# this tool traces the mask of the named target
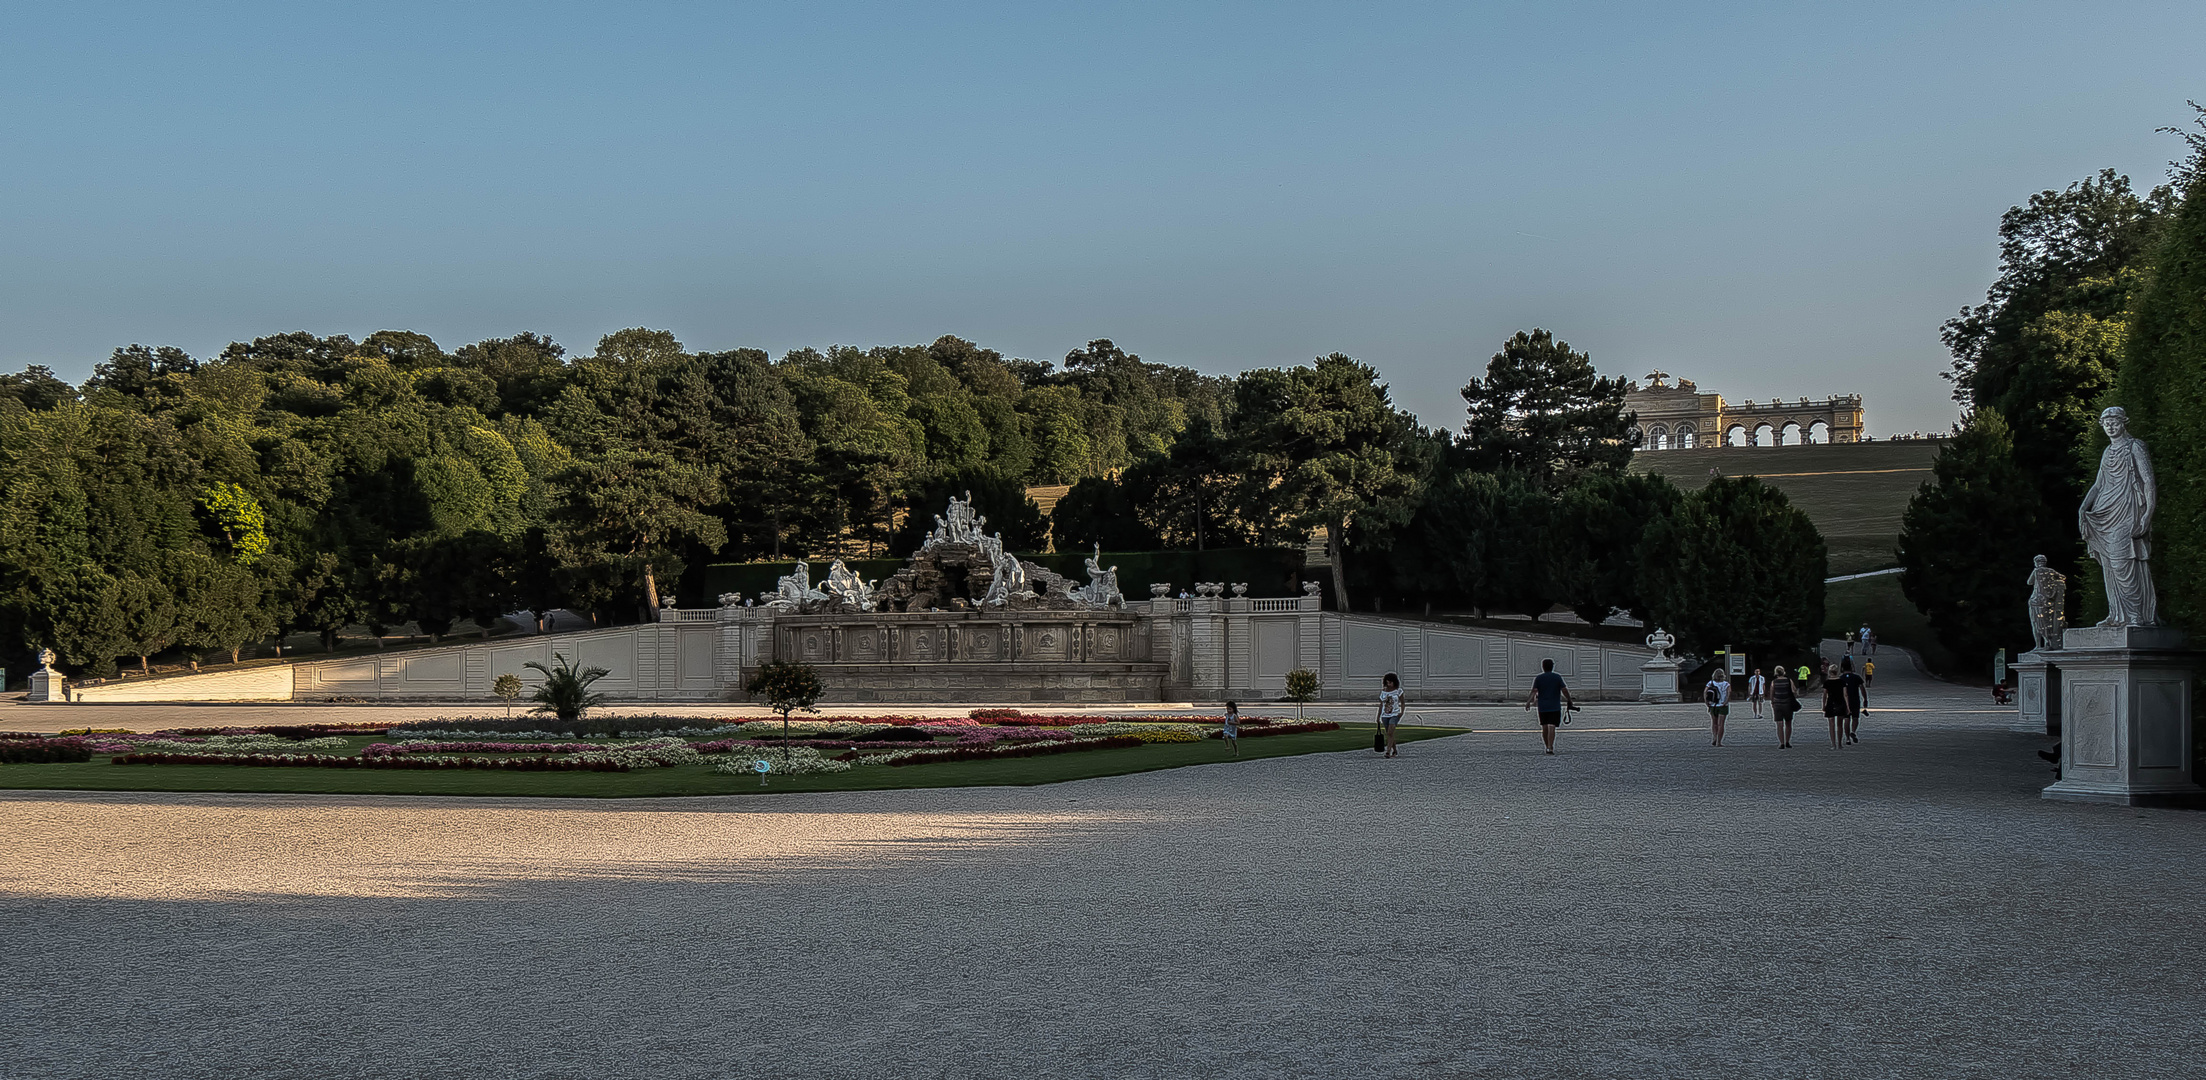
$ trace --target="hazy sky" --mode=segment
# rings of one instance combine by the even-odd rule
[[[2206,3],[1729,5],[555,5],[11,5],[0,40],[0,366],[44,363],[77,380],[119,344],[175,344],[201,356],[266,332],[418,329],[448,347],[532,328],[586,353],[601,334],[632,324],[671,329],[693,348],[914,343],[952,332],[1014,355],[1051,360],[1097,336],[1154,359],[1221,373],[1344,351],[1374,364],[1426,423],[1460,426],[1459,388],[1513,330],[1547,326],[1617,375],[1662,368],[1735,398],[1863,392],[1873,435],[1951,423],[1937,324],[1989,284],[2001,210],[2108,165],[2155,184],[2181,144],[2153,128],[2188,122],[2187,98],[2206,100]]]

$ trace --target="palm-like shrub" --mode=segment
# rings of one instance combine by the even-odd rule
[[[507,715],[510,720],[512,706],[523,694],[523,686],[518,676],[511,673],[499,675],[494,681],[492,690],[495,695],[506,702]]]
[[[544,674],[545,678],[531,698],[539,704],[531,712],[554,714],[560,721],[571,724],[579,722],[588,708],[602,704],[605,696],[589,691],[594,683],[610,674],[608,669],[597,667],[584,668],[577,662],[567,660],[563,654],[555,653],[551,667],[533,661],[523,665]]]

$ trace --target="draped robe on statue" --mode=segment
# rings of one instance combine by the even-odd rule
[[[2126,434],[2112,440],[2104,451],[2096,480],[2087,492],[2079,512],[2079,525],[2089,553],[2102,567],[2109,614],[2101,626],[2153,626],[2158,624],[2154,589],[2149,570],[2150,548],[2149,529],[2154,506],[2154,478],[2148,451],[2142,441]]]

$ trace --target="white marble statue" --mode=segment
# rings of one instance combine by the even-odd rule
[[[832,563],[825,584],[827,595],[840,600],[854,610],[870,612],[875,609],[874,592],[876,583],[869,583],[857,574],[847,568],[839,557]]]
[[[2030,590],[2028,610],[2036,650],[2058,649],[2062,647],[2065,624],[2066,577],[2049,566],[2045,555],[2034,557],[2034,568],[2026,580]]]
[[[800,558],[797,562],[792,574],[777,578],[777,587],[773,592],[760,594],[760,599],[770,607],[785,611],[800,611],[809,604],[826,601],[829,595],[811,586],[808,563]]]
[[[937,527],[926,535],[921,546],[922,551],[941,543],[978,544],[985,536],[986,516],[973,513],[971,491],[966,491],[964,500],[952,495],[944,515],[936,515]]]
[[[2079,527],[2089,554],[2101,565],[2108,605],[2108,617],[2098,625],[2106,627],[2147,627],[2159,625],[2155,593],[2150,574],[2150,531],[2156,506],[2155,480],[2146,444],[2128,433],[2126,411],[2112,406],[2101,413],[2100,422],[2111,442],[2103,453],[2097,477],[2084,496],[2079,512]]]
[[[1088,606],[1100,608],[1123,603],[1123,596],[1119,588],[1116,565],[1104,569],[1100,562],[1100,546],[1098,542],[1093,554],[1085,558],[1085,567],[1089,580],[1089,584],[1075,591]]]

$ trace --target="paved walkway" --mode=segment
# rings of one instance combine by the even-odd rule
[[[10,1017],[0,1029],[0,1073],[10,1077],[1447,1076],[2073,1077],[2195,1075],[2202,1028],[2206,815],[2044,803],[2036,739],[1970,692],[1899,675],[1880,654],[1879,693],[1860,746],[1832,752],[1804,725],[1795,750],[1777,751],[1766,723],[1739,716],[1724,749],[1710,748],[1698,708],[1588,707],[1547,758],[1520,711],[1460,709],[1469,735],[1410,746],[1393,762],[1360,753],[1267,760],[1039,787],[615,802],[13,793],[0,797],[0,914]]]

